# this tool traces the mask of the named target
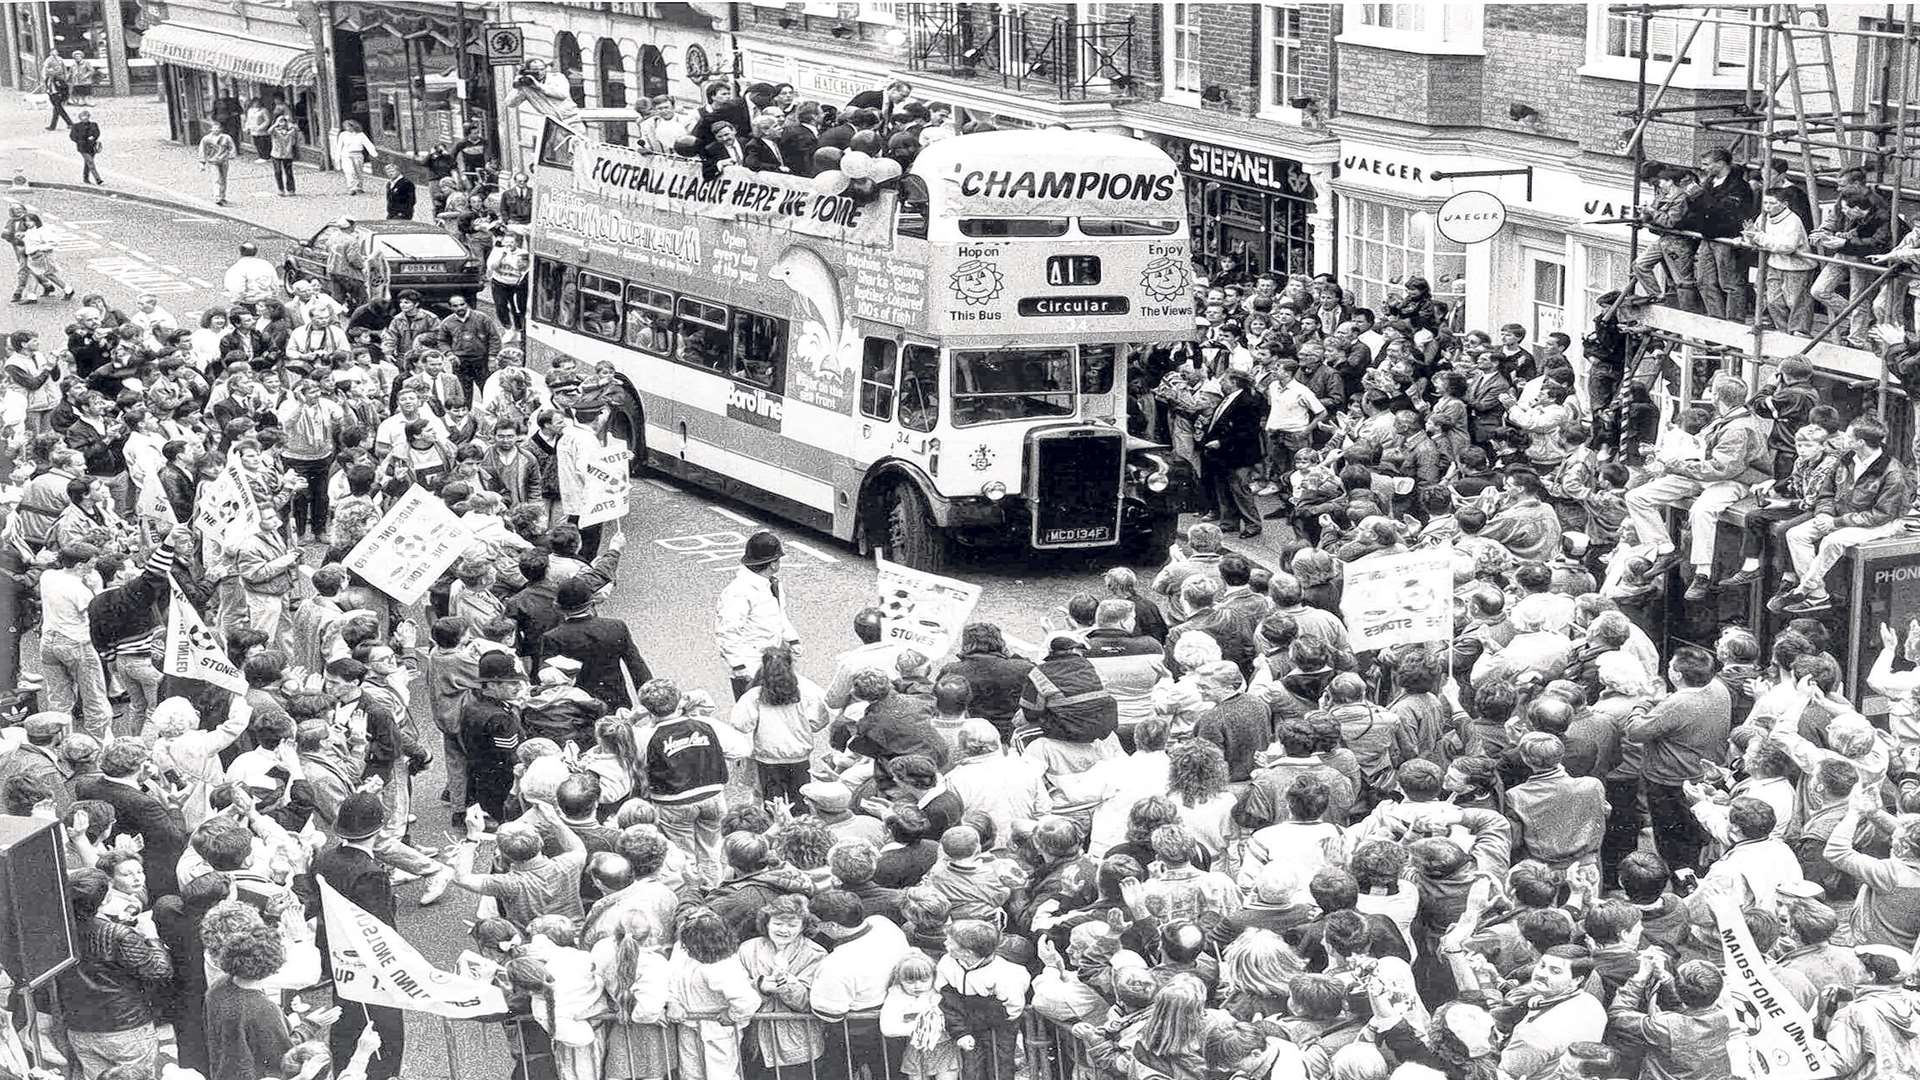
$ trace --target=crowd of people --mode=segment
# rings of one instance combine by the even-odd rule
[[[83,1080],[153,1080],[164,1026],[178,1064],[214,1080],[403,1075],[406,1017],[394,1008],[302,994],[331,979],[320,886],[397,928],[400,884],[420,879],[419,905],[472,898],[467,948],[427,959],[503,989],[512,1076],[595,1080],[715,1078],[1166,1080],[1722,1080],[1754,1071],[1721,942],[1737,919],[1768,979],[1808,1018],[1831,1076],[1910,1075],[1919,1059],[1920,636],[1883,627],[1869,684],[1891,711],[1870,720],[1853,703],[1824,579],[1847,548],[1899,528],[1914,492],[1882,421],[1825,403],[1795,360],[1761,388],[1718,373],[1688,405],[1598,327],[1578,378],[1565,334],[1530,347],[1520,326],[1456,334],[1419,278],[1378,313],[1353,305],[1332,279],[1227,273],[1200,282],[1194,338],[1132,358],[1133,424],[1171,444],[1212,498],[1151,578],[1119,566],[1063,600],[1040,655],[1020,656],[1000,625],[968,623],[942,656],[887,639],[883,609],[850,604],[846,640],[799,648],[775,534],[755,533],[715,605],[714,638],[731,680],[724,696],[698,671],[654,670],[647,636],[597,609],[621,588],[621,527],[581,524],[586,468],[609,438],[605,375],[562,357],[529,369],[519,335],[461,296],[443,317],[409,294],[346,311],[313,281],[282,291],[250,251],[229,277],[232,305],[184,328],[149,296],[128,314],[93,295],[53,349],[25,330],[8,337],[1,415],[15,478],[0,555],[12,621],[37,639],[0,732],[0,811],[56,823],[80,958],[39,995],[49,1043]],[[1766,574],[1757,542],[1736,575],[1715,582],[1715,515],[1751,499],[1774,521],[1797,576],[1770,644],[1735,626],[1705,648],[1656,640],[1647,613],[1676,567],[1694,596]],[[1426,547],[1452,553],[1454,633],[1448,640],[1356,650],[1340,606],[1344,566]],[[446,503],[476,539],[417,604],[399,604],[345,565],[384,510],[418,484]],[[173,604],[191,607],[246,686],[241,692],[171,673],[161,650]],[[915,104],[897,87],[845,111],[911,127]],[[215,533],[239,500],[252,506],[245,531]]]

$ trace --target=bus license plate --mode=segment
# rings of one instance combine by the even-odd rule
[[[1047,530],[1043,535],[1042,543],[1053,543],[1095,542],[1109,540],[1112,530],[1110,526],[1081,528],[1059,528]]]

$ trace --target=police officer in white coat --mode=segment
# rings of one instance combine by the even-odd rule
[[[749,538],[741,560],[743,565],[719,596],[715,633],[722,656],[730,671],[731,689],[736,700],[746,691],[759,668],[764,648],[786,644],[798,655],[800,638],[786,612],[778,572],[784,552],[780,539],[770,531],[760,530]]]

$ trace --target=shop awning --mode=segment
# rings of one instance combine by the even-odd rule
[[[278,85],[312,83],[316,77],[313,51],[254,39],[245,39],[208,30],[167,22],[147,29],[140,45],[143,57],[161,62],[237,76],[254,81]]]

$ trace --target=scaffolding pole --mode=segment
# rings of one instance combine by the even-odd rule
[[[1823,178],[1830,196],[1838,198],[1825,164],[1811,156],[1818,150],[1839,154],[1838,172],[1850,160],[1868,166],[1870,187],[1884,193],[1892,222],[1892,245],[1903,239],[1900,209],[1912,205],[1907,162],[1919,147],[1920,107],[1910,107],[1907,92],[1920,57],[1914,55],[1916,4],[1888,5],[1879,26],[1801,24],[1801,5],[1781,3],[1712,8],[1676,3],[1613,4],[1607,10],[1638,25],[1636,107],[1621,111],[1636,123],[1624,150],[1632,164],[1634,206],[1641,204],[1648,157],[1645,144],[1650,124],[1756,143],[1762,164],[1777,151],[1800,155],[1790,168],[1801,172],[1819,222]],[[1745,89],[1738,101],[1668,105],[1664,99],[1702,26],[1745,30],[1749,39]],[[1781,95],[1783,64],[1799,65],[1796,37],[1817,35],[1866,43],[1879,52],[1879,65],[1860,64],[1853,87],[1832,83],[1832,110],[1810,106],[1800,93]],[[1903,323],[1907,283],[1920,273],[1920,265],[1877,265],[1820,251],[1807,252],[1829,274],[1834,267],[1865,285],[1799,352],[1806,357],[1820,341],[1843,335],[1847,318],[1882,297]],[[1766,252],[1759,250],[1750,325],[1752,362],[1766,361],[1766,287],[1775,270]],[[1656,78],[1650,62],[1655,21],[1688,25],[1665,70]],[[1890,396],[1885,349],[1879,355],[1879,410],[1884,418]],[[1630,234],[1629,254],[1636,262],[1647,240],[1637,213]],[[1657,331],[1683,345],[1691,342],[1669,331]],[[1882,85],[1863,87],[1861,81],[1877,78]]]

